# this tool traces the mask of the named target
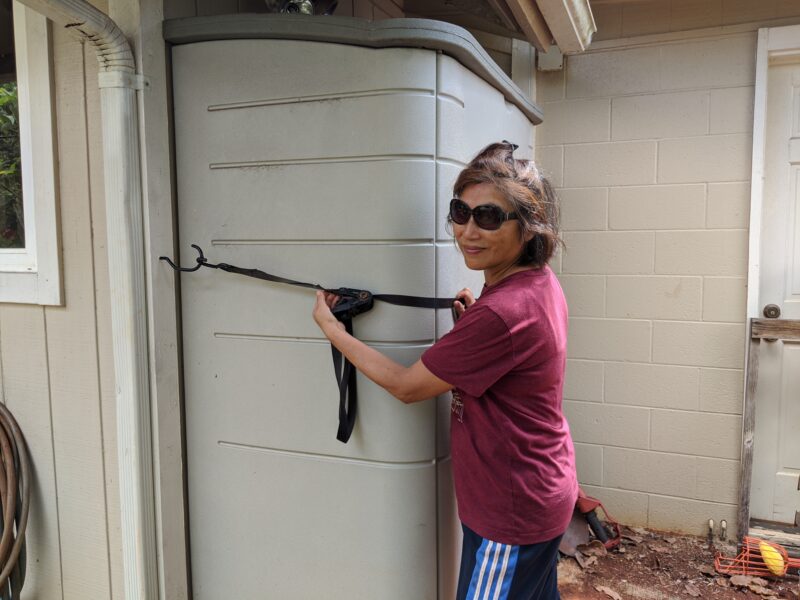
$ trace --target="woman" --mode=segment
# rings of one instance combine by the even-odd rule
[[[458,176],[447,220],[468,268],[483,271],[486,285],[477,301],[469,289],[460,291],[455,306],[458,319],[452,331],[433,344],[412,367],[403,367],[348,334],[329,310],[339,298],[319,291],[313,315],[326,337],[365,375],[403,402],[412,403],[452,391],[451,450],[457,504],[464,534],[457,598],[559,599],[556,578],[557,547],[572,515],[577,495],[573,445],[562,411],[562,393],[566,355],[567,308],[559,283],[547,264],[559,243],[555,193],[532,161],[513,159],[514,145],[504,141],[484,148]]]

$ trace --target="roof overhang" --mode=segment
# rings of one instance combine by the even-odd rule
[[[542,52],[546,52],[552,45],[557,45],[563,54],[572,54],[582,52],[587,48],[596,29],[590,6],[589,0],[404,0],[403,4],[406,16],[438,20],[453,23],[469,30],[526,40]]]
[[[582,52],[588,47],[596,27],[588,0],[491,0],[493,4],[505,4],[513,15],[516,22],[528,41],[539,50],[545,52],[555,43],[563,54],[573,54]]]

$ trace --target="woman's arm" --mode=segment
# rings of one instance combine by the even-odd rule
[[[453,386],[434,376],[420,360],[410,367],[403,366],[363,343],[346,332],[343,325],[333,315],[330,308],[338,299],[336,296],[318,291],[313,316],[323,333],[336,348],[360,371],[371,380],[405,403],[411,403],[434,397],[450,390]]]

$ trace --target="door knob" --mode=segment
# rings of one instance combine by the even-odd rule
[[[763,307],[763,315],[767,318],[774,319],[779,318],[781,314],[781,310],[779,306],[775,304],[769,304]]]

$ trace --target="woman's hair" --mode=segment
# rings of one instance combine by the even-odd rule
[[[518,265],[544,266],[551,258],[558,247],[563,245],[559,231],[559,213],[556,194],[551,184],[532,160],[514,159],[513,152],[517,146],[506,141],[491,144],[480,151],[460,173],[453,187],[454,196],[459,197],[468,186],[483,183],[489,183],[495,186],[511,204],[517,215],[521,235],[532,234],[518,260]]]

